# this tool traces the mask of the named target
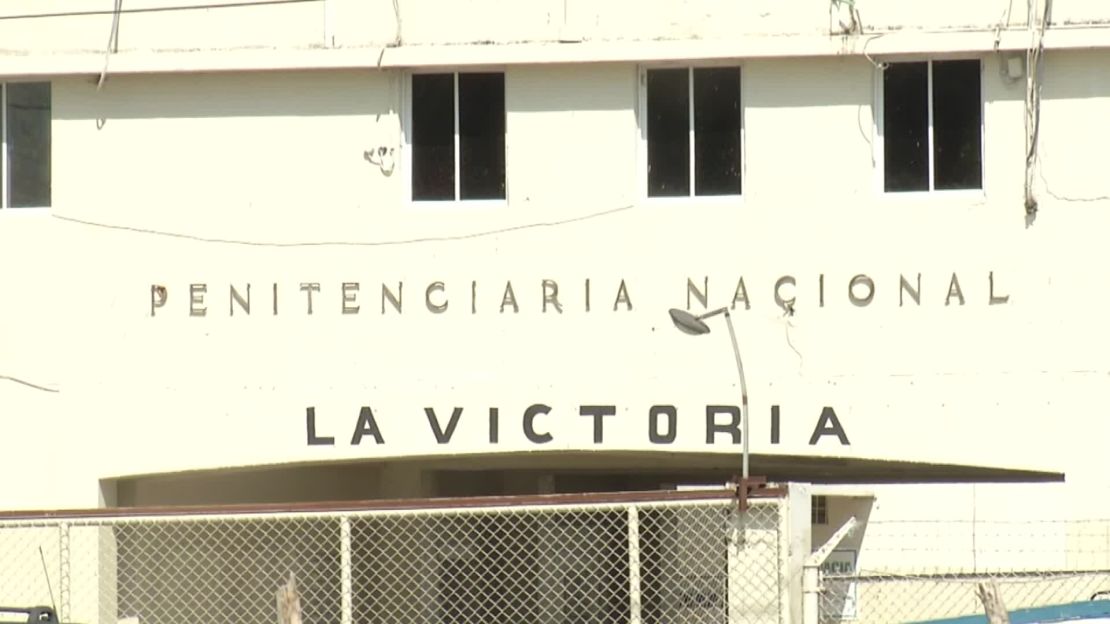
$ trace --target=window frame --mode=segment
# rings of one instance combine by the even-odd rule
[[[8,82],[0,82],[0,211],[9,211],[11,179],[10,166],[10,151],[8,147],[8,135],[10,124],[7,117],[8,108],[7,104],[8,92]]]
[[[828,513],[828,496],[821,494],[815,494],[811,496],[811,525],[818,526],[826,526],[829,524]]]
[[[980,55],[936,55],[924,58],[918,56],[885,58],[873,67],[873,120],[872,136],[874,169],[876,173],[874,183],[876,193],[886,199],[916,199],[940,196],[985,199],[988,182],[986,127],[986,107],[985,80],[987,60]],[[935,166],[933,112],[933,61],[975,61],[979,62],[979,121],[980,151],[980,188],[958,189],[935,189]],[[927,62],[927,104],[928,125],[927,129],[928,143],[928,175],[929,189],[916,191],[886,191],[885,186],[886,177],[885,156],[885,117],[884,72],[890,64]]]
[[[438,207],[456,207],[461,204],[475,208],[496,208],[508,205],[510,194],[510,134],[507,96],[508,92],[509,74],[504,67],[488,66],[473,66],[463,70],[456,68],[424,68],[407,71],[402,78],[401,155],[403,194],[404,203],[412,207],[434,210]],[[459,75],[468,73],[499,73],[503,75],[505,93],[504,122],[505,197],[498,199],[461,199],[461,168],[459,122]],[[454,198],[449,200],[425,200],[413,198],[413,147],[412,143],[413,125],[413,75],[451,74],[453,82],[453,106]]]
[[[636,196],[646,202],[663,204],[680,202],[684,203],[733,204],[742,202],[748,190],[746,136],[746,106],[747,92],[744,79],[744,64],[734,59],[716,59],[718,60],[660,62],[640,65],[637,71],[637,124],[639,132],[637,154]],[[741,189],[739,194],[696,195],[696,160],[693,70],[703,68],[730,68],[735,68],[740,75],[740,179]],[[648,114],[647,71],[659,69],[686,69],[688,73],[687,87],[688,117],[689,182],[690,186],[689,194],[684,196],[650,196],[649,187],[648,156],[649,152],[648,137]]]
[[[17,215],[40,214],[50,210],[53,203],[53,151],[54,85],[52,81],[46,80],[0,80],[0,215],[10,218]],[[50,201],[47,205],[11,206],[11,196],[12,180],[10,151],[8,147],[8,136],[10,125],[8,118],[8,85],[23,83],[44,83],[50,85],[50,123],[51,127],[50,138],[50,160],[51,175]]]

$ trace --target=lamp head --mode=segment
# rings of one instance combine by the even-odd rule
[[[673,308],[669,310],[670,317],[677,328],[685,333],[693,335],[700,335],[709,333],[710,329],[706,323],[698,317],[684,310]]]

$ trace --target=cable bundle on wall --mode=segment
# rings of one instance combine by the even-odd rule
[[[97,83],[97,90],[101,89],[107,77],[108,67],[111,54],[118,52],[118,38],[120,14],[122,10],[122,0],[115,0],[112,23],[108,42],[105,53],[104,65]]]
[[[1025,124],[1026,152],[1024,194],[1024,205],[1027,216],[1034,216],[1037,210],[1037,200],[1033,193],[1034,173],[1037,162],[1040,118],[1040,97],[1043,68],[1043,53],[1044,49],[1043,38],[1050,18],[1051,4],[1052,0],[1028,0],[1027,23],[1031,38],[1027,51],[1026,64],[1027,71],[1025,109],[1026,113]],[[1044,2],[1043,10],[1038,11],[1040,1]]]

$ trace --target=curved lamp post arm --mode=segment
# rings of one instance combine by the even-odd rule
[[[727,324],[739,376],[741,393],[742,445],[742,479],[746,482],[749,477],[749,415],[748,396],[745,376],[739,348],[734,327],[728,307],[722,307],[704,313],[700,315],[695,315],[685,310],[672,308],[669,312],[672,320],[677,328],[685,333],[693,335],[701,335],[711,332],[704,320],[723,313]]]
[[[749,477],[749,415],[748,396],[744,371],[735,331],[729,312],[726,307],[723,312],[726,321],[733,349],[740,382],[741,398],[742,440],[742,478],[746,481]]]

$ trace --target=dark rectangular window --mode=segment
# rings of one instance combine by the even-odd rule
[[[932,66],[934,145],[934,188],[939,189],[982,189],[980,64],[978,60],[958,60],[954,61],[933,61]]]
[[[721,195],[739,195],[741,191],[741,137],[742,121],[739,67],[652,69],[646,72],[648,196],[653,197],[675,197]]]
[[[898,63],[889,64],[883,73],[883,115],[884,189],[888,192],[971,189],[982,189],[980,66],[979,60],[959,60]]]
[[[689,69],[655,69],[647,72],[647,91],[648,193],[650,197],[686,196],[690,195],[689,164]]]
[[[459,94],[460,194],[462,199],[505,199],[505,120],[504,73],[475,73],[458,75]]]
[[[414,200],[453,200],[455,196],[455,161],[454,74],[418,74],[412,76],[412,196]]]
[[[826,496],[822,495],[816,495],[811,497],[811,524],[818,525],[824,525],[828,524],[828,500]]]
[[[0,188],[4,189],[3,207],[46,207],[51,205],[51,133],[52,115],[50,83],[39,82],[35,83],[10,83],[3,86],[4,109],[0,126],[6,157],[6,171],[0,172]]]
[[[411,133],[412,165],[412,198],[417,201],[495,199],[505,199],[505,94],[503,73],[447,73],[443,74],[416,74],[412,76],[412,129]]]
[[[694,70],[695,191],[695,195],[739,195],[741,191],[740,158],[741,140],[740,74],[736,67],[700,68]]]
[[[891,64],[884,71],[883,88],[884,92],[883,127],[885,191],[924,191],[929,189],[928,108],[928,64],[924,62]]]

